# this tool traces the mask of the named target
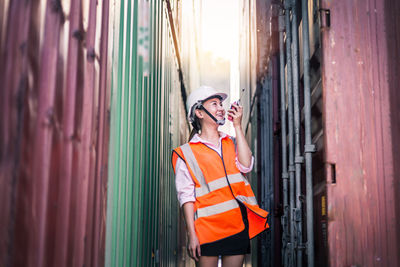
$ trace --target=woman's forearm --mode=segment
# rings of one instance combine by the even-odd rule
[[[232,117],[232,121],[236,134],[236,141],[237,151],[238,155],[237,155],[239,163],[242,165],[247,168],[250,167],[252,159],[252,154],[250,149],[245,138],[241,125],[243,112],[243,107],[239,105],[236,103],[232,103],[231,107],[228,111],[229,116]]]
[[[237,147],[238,159],[241,164],[246,167],[250,167],[252,158],[252,153],[245,138],[241,125],[235,125],[234,127],[236,134],[236,143]]]
[[[192,202],[186,202],[183,206],[184,217],[185,219],[186,225],[186,229],[189,236],[194,235],[195,235],[194,220],[194,203]]]
[[[190,257],[191,257],[197,261],[198,261],[200,256],[201,256],[201,251],[200,244],[195,231],[194,224],[194,206],[193,202],[186,202],[183,206],[184,217],[185,219],[188,236],[189,237],[188,244],[188,249]]]

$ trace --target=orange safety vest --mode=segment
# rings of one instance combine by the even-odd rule
[[[172,154],[172,164],[176,173],[175,167],[178,157],[185,162],[195,184],[195,201],[194,205],[195,217],[195,230],[199,240],[200,244],[210,243],[233,235],[243,231],[245,227],[238,202],[239,201],[245,205],[247,211],[249,226],[249,238],[251,239],[269,227],[267,223],[267,218],[268,212],[260,208],[249,183],[237,167],[235,163],[235,159],[236,155],[234,142],[227,136],[221,140],[222,151],[221,156],[213,149],[202,143],[187,143],[175,149]]]

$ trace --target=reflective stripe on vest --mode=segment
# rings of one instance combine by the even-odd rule
[[[206,182],[203,174],[199,166],[191,148],[189,144],[187,143],[183,145],[182,144],[181,149],[183,154],[186,160],[186,162],[194,173],[195,177],[199,182],[201,185],[201,187],[208,188],[208,186]]]
[[[207,187],[202,186],[195,189],[196,197],[199,197],[207,194],[211,192],[212,191],[220,189],[225,187],[228,186],[227,179],[226,181],[226,176],[225,176],[210,182]],[[245,177],[240,173],[229,175],[228,174],[228,179],[230,184],[232,184],[240,182],[244,182],[245,185],[248,185],[249,183]]]
[[[250,205],[258,205],[257,201],[255,197],[248,197],[240,195],[234,196],[237,197],[235,198],[242,202],[246,203]]]
[[[238,195],[237,197],[236,195],[236,199],[234,199],[203,208],[197,209],[196,214],[196,219],[198,218],[205,217],[222,213],[238,207],[239,207],[237,200],[244,202],[251,205],[257,205],[257,201],[255,197],[248,197],[240,195]]]
[[[210,206],[203,208],[197,209],[196,213],[197,217],[198,218],[210,216],[222,213],[233,209],[239,207],[239,206],[236,200],[234,199],[227,201]]]

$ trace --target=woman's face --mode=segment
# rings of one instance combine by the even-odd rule
[[[216,97],[217,98],[212,98],[208,100],[203,103],[204,108],[208,110],[217,120],[223,120],[225,116],[225,110],[223,106],[222,102],[220,99]],[[198,117],[206,122],[215,123],[214,120],[203,111],[199,110],[201,114],[200,113]]]

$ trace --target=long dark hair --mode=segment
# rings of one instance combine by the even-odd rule
[[[193,136],[201,130],[201,127],[199,118],[195,115],[194,116],[194,120],[191,124],[193,127],[191,132],[189,136],[188,143],[193,137]]]

